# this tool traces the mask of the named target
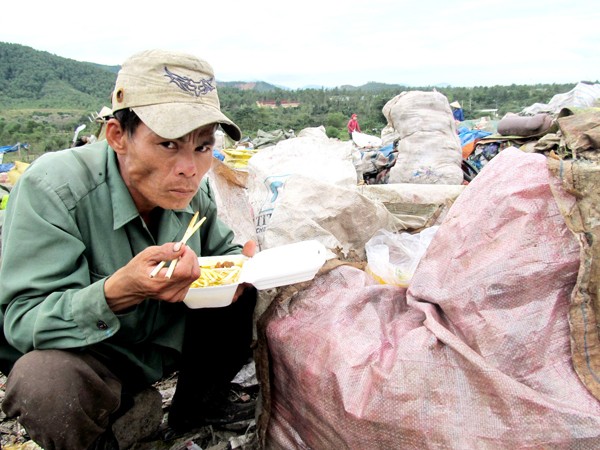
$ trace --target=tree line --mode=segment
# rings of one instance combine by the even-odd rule
[[[569,92],[577,83],[476,87],[430,86],[415,87],[371,82],[359,87],[345,86],[330,88],[287,90],[266,83],[226,82],[217,81],[222,110],[240,126],[245,136],[253,139],[258,131],[293,130],[297,132],[308,127],[324,126],[330,137],[347,139],[346,124],[352,112],[358,114],[363,133],[378,135],[387,123],[382,111],[385,104],[401,92],[410,90],[439,91],[447,97],[449,102],[459,101],[463,107],[466,119],[475,119],[486,114],[480,110],[495,109],[500,117],[509,112],[518,112],[534,103],[548,103],[555,94]],[[20,45],[0,42],[0,145],[12,145],[18,142],[27,142],[34,154],[57,150],[70,146],[75,128],[81,124],[87,124],[85,134],[96,133],[100,126],[89,119],[104,106],[110,106],[110,95],[119,67],[75,61]],[[275,102],[276,108],[259,107],[257,102]],[[298,107],[280,107],[285,102],[299,103]]]
[[[499,118],[508,112],[516,113],[535,103],[548,103],[555,94],[569,92],[577,83],[565,84],[548,84],[481,87],[436,87],[432,86],[414,87],[370,83],[360,87],[341,87],[330,89],[302,89],[292,91],[277,89],[267,92],[245,91],[227,87],[219,90],[223,109],[246,132],[252,133],[259,129],[266,131],[280,129],[288,129],[299,130],[306,127],[325,126],[329,137],[342,137],[346,135],[345,126],[352,113],[358,114],[363,132],[378,135],[388,123],[381,110],[387,102],[404,91],[415,90],[429,91],[436,90],[446,96],[449,102],[459,101],[465,113],[465,119],[476,119],[490,114],[484,110],[495,109]],[[256,106],[258,101],[274,101],[278,103],[285,101],[296,102],[301,105],[296,108],[260,108]]]

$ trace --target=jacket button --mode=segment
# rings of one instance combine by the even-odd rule
[[[103,321],[102,320],[98,320],[96,325],[98,329],[103,330],[104,330],[108,329],[108,325]]]

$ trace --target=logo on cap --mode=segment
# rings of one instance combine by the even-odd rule
[[[164,69],[166,73],[165,76],[170,78],[170,82],[175,83],[180,89],[197,97],[207,94],[215,89],[214,82],[214,77],[207,79],[200,79],[199,81],[195,81],[189,77],[178,75],[172,72],[165,66]]]

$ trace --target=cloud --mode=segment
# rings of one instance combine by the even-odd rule
[[[417,2],[404,0],[339,1],[307,0],[302,3],[287,4],[272,0],[240,1],[224,0],[212,6],[186,0],[157,7],[142,1],[122,2],[115,7],[67,0],[38,3],[34,12],[27,2],[10,2],[4,5],[0,40],[26,45],[64,57],[116,66],[133,53],[150,48],[161,48],[192,52],[207,59],[214,67],[218,78],[227,81],[261,80],[294,88],[310,85],[358,85],[373,81],[421,86],[448,83],[457,86],[529,84],[553,82],[564,83],[598,79],[600,64],[596,55],[600,42],[600,12],[591,0],[574,3],[561,0],[494,0],[480,1],[460,0],[453,2],[434,0]],[[55,21],[49,17],[60,17],[60,25]]]

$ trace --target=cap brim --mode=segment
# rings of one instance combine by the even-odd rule
[[[210,105],[186,103],[164,103],[159,104],[135,107],[131,108],[138,116],[153,132],[162,137],[168,139],[177,139],[191,132],[196,129],[209,124],[219,124],[228,135],[235,141],[241,140],[241,130],[228,118],[218,109]]]

